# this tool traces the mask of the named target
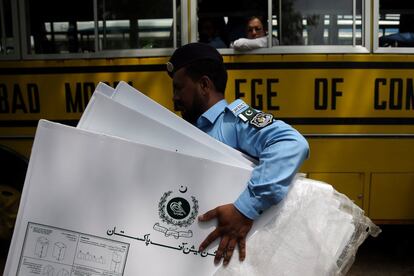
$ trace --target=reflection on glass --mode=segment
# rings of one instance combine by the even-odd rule
[[[62,1],[50,0],[37,1],[33,0],[25,0],[27,22],[26,27],[28,51],[31,54],[44,54],[87,53],[105,50],[156,48],[173,48],[174,35],[180,27],[179,0],[155,0],[151,1],[137,0],[97,0],[95,5],[93,0],[66,0]],[[173,11],[174,3],[177,9],[175,21],[177,28],[174,33],[174,20]],[[98,15],[96,23],[94,14]]]
[[[94,52],[94,36],[82,37],[82,31],[78,28],[79,24],[85,24],[89,23],[93,28],[94,17],[93,16],[93,0],[77,0],[65,1],[45,0],[41,1],[31,0],[25,0],[26,18],[26,34],[28,53],[33,54],[73,53]]]
[[[12,15],[11,0],[0,0],[0,55],[10,55],[15,53],[15,38],[13,34]]]
[[[236,40],[243,38],[244,39],[248,38],[248,21],[253,17],[258,17],[262,22],[265,31],[267,31],[267,21],[268,7],[267,0],[258,0],[254,1],[250,0],[229,0],[225,1],[219,0],[198,0],[197,5],[198,31],[197,41],[207,43],[217,48],[227,48],[232,46]],[[265,42],[265,47],[268,45]]]
[[[414,47],[414,5],[412,1],[392,0],[379,0],[379,20],[378,25],[379,32],[378,34],[380,47]]]
[[[281,45],[353,45],[355,40],[356,45],[362,45],[362,0],[356,0],[355,21],[353,17],[353,0],[347,0],[334,1],[328,0],[316,0],[312,1],[302,0],[272,0],[273,11],[272,30],[273,34],[277,36]],[[355,22],[355,32],[354,29],[354,20]]]
[[[160,0],[145,1],[129,0],[121,0],[122,4],[117,0],[101,0],[98,7],[99,21],[99,44],[102,49],[110,49],[161,48],[173,48],[174,33],[173,6],[176,1],[178,6],[180,1]],[[177,17],[177,23],[181,22]]]
[[[272,17],[268,18],[268,1],[264,0],[255,1],[241,0],[222,1],[216,0],[199,0],[197,8],[198,24],[198,41],[211,43],[211,41],[220,39],[220,45],[232,46],[238,38],[248,38],[247,29],[247,19],[253,16],[257,16],[261,18],[266,34],[272,36],[272,46],[285,45],[362,45],[364,19],[363,14],[363,0],[340,0],[336,1],[328,0],[272,0]],[[267,31],[269,18],[273,29]]]

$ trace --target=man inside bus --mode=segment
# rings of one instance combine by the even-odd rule
[[[247,184],[246,188],[234,202],[217,207],[200,216],[199,221],[204,222],[217,218],[217,226],[200,245],[199,250],[204,251],[215,239],[220,239],[214,262],[219,263],[223,257],[223,264],[227,265],[232,257],[235,247],[239,247],[239,260],[244,261],[246,254],[246,237],[254,222],[265,210],[278,203],[286,196],[290,183],[303,161],[307,158],[309,150],[308,144],[304,137],[291,127],[282,121],[273,119],[272,115],[255,110],[239,99],[229,104],[223,99],[227,80],[227,72],[224,66],[222,57],[215,48],[203,43],[190,43],[177,49],[171,57],[167,65],[167,72],[173,80],[173,100],[183,118],[211,136],[224,143],[257,159],[259,162],[252,172],[251,178]]]
[[[224,34],[223,32],[225,25],[224,18],[199,18],[198,24],[199,34],[199,42],[206,43],[216,48],[227,48],[227,46],[223,39]]]
[[[262,18],[257,16],[252,16],[247,20],[246,31],[246,38],[239,38],[233,42],[232,46],[235,50],[242,51],[250,50],[267,47],[268,43],[268,38]],[[272,36],[272,45],[279,45],[278,40]]]

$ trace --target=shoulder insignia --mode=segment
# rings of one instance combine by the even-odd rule
[[[238,99],[232,103],[227,107],[234,115],[235,116],[239,118],[245,123],[249,122],[249,124],[255,126],[253,127],[262,128],[271,124],[273,121],[273,115],[266,113],[261,112],[256,110],[248,105],[243,101],[239,99]]]
[[[246,103],[241,100],[237,99],[239,100],[237,100],[228,106],[228,107],[235,116],[237,116],[243,111],[249,107]]]
[[[258,112],[254,109],[250,107],[248,107],[248,108],[239,114],[238,117],[244,122],[250,121]]]
[[[258,113],[250,120],[250,124],[256,126],[254,127],[262,128],[266,126],[271,124],[273,121],[273,115],[261,112],[259,113]]]

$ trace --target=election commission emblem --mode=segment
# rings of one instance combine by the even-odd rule
[[[250,120],[250,124],[251,124],[259,128],[262,128],[272,123],[273,121],[273,115],[260,112],[262,113],[258,113]]]
[[[192,231],[181,229],[188,227],[193,224],[198,214],[198,207],[199,209],[198,200],[193,196],[186,196],[187,187],[181,186],[177,193],[170,191],[165,192],[160,199],[158,206],[159,219],[163,222],[154,224],[154,230],[164,233],[167,236],[172,236],[176,238],[183,237],[192,237]]]

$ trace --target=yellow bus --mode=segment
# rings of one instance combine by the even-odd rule
[[[414,117],[414,29],[414,2],[399,0],[230,0],[226,1],[208,0],[60,0],[0,0],[0,185],[3,197],[12,195],[22,187],[26,168],[38,120],[42,118],[75,126],[97,84],[103,82],[115,87],[120,80],[125,81],[172,111],[172,83],[165,71],[165,65],[175,48],[190,42],[201,41],[209,43],[203,22],[209,21],[214,35],[225,44],[218,49],[223,56],[229,75],[226,96],[228,102],[240,97],[253,107],[268,112],[294,126],[309,140],[312,154],[300,170],[311,178],[326,181],[351,198],[377,223],[414,223],[414,217]],[[246,35],[246,18],[260,15],[267,31],[268,43],[266,47],[242,52],[232,48],[232,41]]]

